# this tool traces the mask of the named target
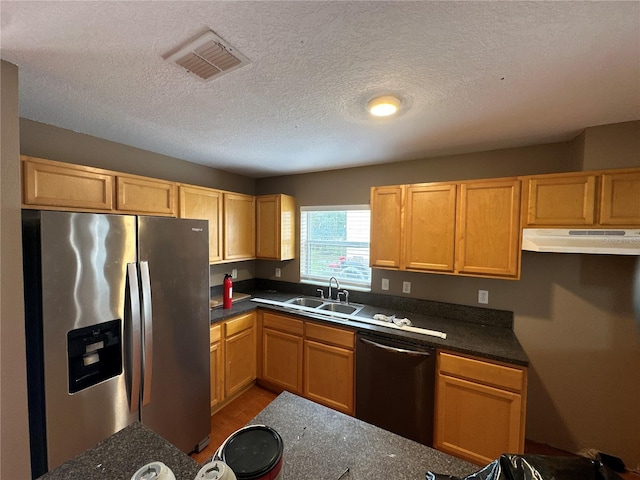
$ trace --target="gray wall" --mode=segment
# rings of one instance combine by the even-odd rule
[[[409,273],[373,269],[372,292],[382,294],[380,287],[382,277],[390,280],[390,294],[401,295],[402,281],[412,281],[412,297],[477,306],[477,289],[489,290],[489,307],[514,311],[515,331],[530,360],[527,432],[528,438],[572,451],[593,448],[622,457],[630,467],[640,467],[640,416],[640,328],[634,321],[632,290],[634,271],[640,275],[637,257],[525,253],[522,259],[522,276],[520,281],[458,277],[448,275]],[[370,186],[493,177],[580,170],[640,166],[639,121],[586,129],[575,141],[569,142],[318,173],[258,179],[257,194],[282,192],[295,196],[300,205],[368,204]],[[299,265],[297,260],[286,262],[256,262],[256,277],[273,279],[275,266],[282,268],[282,279],[295,282],[299,280]]]
[[[18,67],[0,60],[0,103],[1,107],[0,175],[0,326],[0,479],[20,479],[31,478],[27,410],[23,286],[21,232],[21,205],[19,148]]]
[[[77,164],[191,184],[249,194],[255,194],[255,179],[187,162],[183,160],[147,151],[57,127],[21,118],[20,123],[20,154]]]

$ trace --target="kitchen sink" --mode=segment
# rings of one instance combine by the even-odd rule
[[[285,306],[287,305],[303,307],[309,311],[315,310],[319,313],[330,315],[334,313],[338,313],[346,315],[353,315],[362,309],[365,306],[358,304],[347,304],[336,302],[331,300],[302,296],[301,297],[297,297],[284,302]]]
[[[315,308],[319,307],[324,304],[324,301],[319,299],[308,297],[297,297],[284,303],[297,305],[306,307]]]
[[[347,314],[353,314],[362,309],[362,307],[353,305],[337,303],[325,303],[319,307],[319,309],[334,312],[342,313]]]

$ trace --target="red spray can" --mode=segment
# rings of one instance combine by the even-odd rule
[[[226,273],[223,282],[223,309],[230,309],[232,306],[232,276]]]

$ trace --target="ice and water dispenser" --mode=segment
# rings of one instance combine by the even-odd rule
[[[122,373],[121,320],[118,319],[77,329],[68,332],[67,337],[69,393],[72,394]]]

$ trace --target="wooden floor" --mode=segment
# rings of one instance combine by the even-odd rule
[[[191,455],[194,460],[201,464],[206,462],[228,436],[245,425],[273,400],[277,395],[255,385],[211,417],[211,426],[210,443],[208,447],[200,453]],[[525,445],[525,453],[547,455],[573,456],[574,454],[542,444],[526,440]],[[640,480],[640,475],[632,472],[619,475],[625,480]]]
[[[215,452],[228,436],[245,425],[272,401],[277,395],[255,385],[248,390],[233,401],[211,416],[211,429],[209,446],[201,452],[192,454],[191,457],[201,464],[205,463]]]

